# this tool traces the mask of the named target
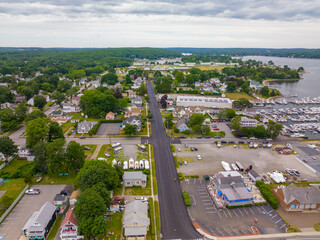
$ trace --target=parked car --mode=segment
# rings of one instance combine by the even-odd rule
[[[292,169],[292,170],[294,174],[295,175],[299,177],[300,175],[299,171],[295,170],[297,169]]]
[[[180,160],[179,163],[180,167],[182,164],[182,162]]]
[[[221,143],[228,143],[225,141],[221,141]]]
[[[239,144],[244,144],[244,141],[239,141]]]
[[[110,157],[110,154],[106,153],[105,154],[106,157]]]
[[[181,149],[179,148],[176,149],[178,150],[176,151],[181,152]]]
[[[221,136],[214,136],[215,139],[221,139]]]
[[[208,139],[212,138],[210,136],[205,136],[204,138]]]
[[[198,151],[198,148],[194,147],[194,150],[197,151]]]
[[[229,143],[236,143],[233,141],[229,141]]]
[[[39,176],[36,181],[37,183],[41,182],[42,178],[42,176]]]
[[[40,189],[28,189],[28,191],[27,189],[25,193],[28,195],[39,195],[40,193]]]
[[[289,174],[290,175],[294,175],[294,173],[292,169],[286,168],[285,172]]]
[[[86,146],[84,146],[83,149],[86,150],[90,150],[90,147]]]
[[[241,139],[248,139],[248,137],[241,137]]]
[[[197,139],[202,139],[202,136],[197,136]]]
[[[193,151],[194,151],[194,147],[190,147],[190,150]]]
[[[221,130],[218,128],[213,128],[213,130],[217,131]]]
[[[202,160],[201,155],[197,155],[197,159],[200,160]]]
[[[184,164],[187,165],[187,161],[184,161]]]
[[[82,136],[78,139],[85,139],[87,137],[84,136]]]
[[[258,138],[253,137],[250,137],[250,140],[256,140]]]
[[[183,136],[180,136],[179,138],[183,138],[183,139],[187,137]]]

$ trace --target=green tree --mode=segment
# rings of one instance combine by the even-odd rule
[[[14,97],[13,93],[11,91],[8,87],[4,86],[0,86],[0,104],[3,103],[4,103],[8,102],[13,103]]]
[[[59,91],[64,93],[71,88],[73,84],[72,81],[65,79],[58,82],[58,91]]]
[[[185,79],[184,76],[183,72],[178,72],[175,74],[175,78],[179,83],[183,83]]]
[[[7,108],[0,110],[0,116],[1,126],[1,130],[5,132],[13,130],[18,125],[18,121],[15,114],[12,109],[8,108]]]
[[[59,124],[57,122],[53,122],[49,124],[48,141],[49,142],[51,142],[55,140],[55,139],[62,138],[64,139],[64,136],[63,131]]]
[[[107,227],[106,222],[103,218],[104,211],[105,212],[107,207],[103,199],[96,190],[88,188],[84,191],[77,197],[77,201],[75,205],[74,212],[77,217],[78,217],[79,221],[79,232],[84,235],[85,239],[94,239],[100,235],[107,233]]]
[[[17,121],[22,122],[26,117],[27,108],[27,104],[24,102],[22,102],[22,104],[21,102],[15,110],[16,110],[15,116],[16,114]]]
[[[203,114],[199,114],[195,113],[196,114],[193,114],[190,118],[189,126],[192,127],[195,125],[200,125],[200,127],[203,123],[205,119],[205,116]],[[201,131],[196,131],[199,132]]]
[[[0,137],[0,152],[1,154],[2,152],[6,159],[7,158],[11,156],[13,156],[17,153],[18,149],[16,145],[15,145],[13,140],[7,136],[2,136],[4,137]]]
[[[226,87],[227,92],[235,92],[237,87],[237,83],[232,81],[229,81],[227,84],[227,89]]]
[[[55,91],[53,94],[53,99],[55,99],[57,104],[60,105],[65,99],[65,94],[62,93],[58,91]]]
[[[86,161],[84,165],[81,169],[77,175],[76,181],[76,185],[83,191],[99,183],[103,183],[105,187],[109,190],[112,190],[117,187],[120,186],[120,182],[119,177],[115,168],[111,166],[112,165],[104,161],[94,160],[90,160],[92,161]]]
[[[31,87],[25,86],[19,86],[17,89],[17,93],[19,93],[21,95],[26,97],[26,101],[27,100],[31,99],[34,95],[34,91]]]
[[[48,171],[47,163],[46,148],[46,144],[48,143],[43,142],[39,142],[34,146],[33,150],[35,155],[35,161],[34,159],[35,165],[34,167],[36,171],[42,174],[46,174]]]
[[[124,128],[124,131],[126,135],[132,135],[130,136],[137,134],[137,125],[133,124],[126,124]]]
[[[218,115],[218,119],[221,120],[229,120],[235,117],[236,115],[235,111],[232,109],[223,109],[219,111]]]
[[[147,94],[147,89],[146,84],[142,84],[137,90],[137,94],[140,96],[145,96],[143,95]]]
[[[164,122],[164,124],[167,129],[171,129],[173,126],[174,125],[173,120],[173,115],[171,114],[169,114],[166,118]]]
[[[240,130],[241,126],[241,116],[235,116],[231,122],[232,126],[233,129],[236,130]]]
[[[283,127],[283,125],[281,124],[279,124],[271,120],[269,120],[269,122],[267,124],[267,133],[272,139],[276,139],[277,137],[280,133]]]
[[[59,138],[51,142],[46,145],[46,149],[47,163],[48,169],[51,174],[58,173],[63,173],[68,170],[67,169],[66,158],[65,147],[64,149],[65,143],[66,143],[64,139]]]
[[[133,84],[133,82],[129,74],[128,73],[125,77],[125,84],[128,85]]]
[[[38,95],[34,97],[34,106],[40,109],[41,110],[42,110],[44,106],[45,106],[47,102],[45,98],[45,97],[42,96],[42,95]]]
[[[211,130],[209,125],[202,125],[201,128],[201,133],[205,135],[209,134]]]
[[[49,119],[47,118],[37,118],[39,119],[32,120],[26,123],[26,144],[28,148],[33,148],[38,142],[42,142],[47,140],[49,130],[49,126],[48,125]]]
[[[105,83],[109,85],[115,85],[118,81],[118,75],[117,77],[116,73],[108,72],[110,73],[108,73],[104,75],[102,75],[101,79],[101,83]]]
[[[86,156],[83,149],[80,144],[74,141],[70,141],[67,146],[66,151],[66,155],[67,169],[76,173],[81,169],[84,164]]]
[[[237,109],[244,108],[251,108],[253,105],[249,100],[244,98],[241,98],[238,100],[233,101],[232,106],[233,104],[233,107]]]
[[[269,90],[268,86],[265,86],[261,88],[260,93],[263,95],[261,96],[268,97],[269,95]]]
[[[28,122],[32,120],[34,120],[40,118],[45,118],[47,117],[44,112],[40,111],[34,111],[30,113],[30,115],[29,113],[25,119],[27,123]]]
[[[94,185],[90,188],[96,191],[103,199],[105,204],[106,204],[107,207],[109,207],[111,203],[110,193],[103,183],[98,183]]]

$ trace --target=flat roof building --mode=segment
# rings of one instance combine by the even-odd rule
[[[203,106],[209,108],[232,108],[232,103],[230,99],[226,98],[205,97],[202,96],[178,96],[177,99],[176,105],[179,106],[185,106],[183,107],[192,106]]]

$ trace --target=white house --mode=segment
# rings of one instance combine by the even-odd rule
[[[80,133],[88,133],[89,131],[90,130],[94,127],[93,126],[97,124],[97,122],[87,122],[86,120],[82,122],[80,122],[78,123],[77,132]]]
[[[146,187],[147,179],[147,175],[143,174],[142,171],[138,171],[134,172],[124,172],[123,179],[123,183],[125,187],[130,187],[137,186]]]
[[[259,122],[255,119],[250,118],[242,116],[240,121],[241,127],[251,128],[253,127],[257,127],[257,125]]]
[[[62,108],[62,112],[67,113],[76,112],[80,112],[80,108],[76,106],[71,103],[63,103]]]
[[[123,121],[123,128],[124,128],[126,124],[136,125],[137,127],[137,131],[140,132],[141,130],[141,117],[139,116],[130,116],[129,118]]]
[[[79,235],[78,230],[78,222],[76,217],[73,212],[73,208],[71,209],[69,209],[62,223],[60,229],[60,239],[63,240],[70,240],[83,239],[83,236]]]

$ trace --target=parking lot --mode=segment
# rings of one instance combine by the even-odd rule
[[[274,170],[283,171],[287,168],[296,169],[301,173],[301,178],[311,181],[319,181],[319,177],[312,171],[296,159],[296,155],[289,155],[279,154],[270,148],[265,148],[249,149],[248,146],[242,145],[236,145],[235,149],[233,145],[222,145],[220,149],[214,143],[198,144],[189,144],[187,149],[184,144],[175,144],[176,148],[180,148],[182,152],[176,152],[175,155],[177,155],[179,160],[190,159],[195,160],[187,165],[180,166],[177,171],[188,175],[209,175],[220,171],[224,171],[221,164],[221,160],[231,164],[239,161],[245,169],[246,168],[251,165],[257,173],[261,174],[274,171]],[[197,147],[198,151],[191,151],[189,147]],[[196,155],[201,155],[202,160],[197,160]]]
[[[101,124],[98,130],[97,131],[96,135],[119,135],[120,133],[120,127],[121,123],[101,123]]]
[[[22,234],[22,229],[26,222],[30,218],[34,211],[38,211],[42,206],[42,205],[48,201],[53,202],[55,195],[61,191],[66,185],[38,185],[32,187],[36,189],[40,189],[41,193],[38,195],[24,195],[22,199],[4,221],[0,226],[0,238],[7,240],[17,240]]]
[[[203,179],[185,179],[182,184],[183,191],[187,191],[189,193],[192,204],[188,209],[192,221],[196,221],[203,228],[207,231],[215,235],[220,236],[240,235],[247,234],[253,234],[251,227],[253,226],[257,228],[261,234],[284,233],[288,227],[279,215],[269,205],[246,207],[230,209],[217,210],[206,189],[206,181]],[[253,222],[256,217],[257,223]]]

